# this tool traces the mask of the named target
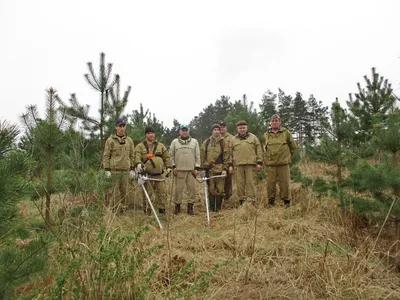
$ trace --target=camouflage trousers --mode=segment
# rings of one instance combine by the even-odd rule
[[[155,200],[152,203],[154,207],[160,209],[164,209],[166,208],[167,200],[167,192],[166,183],[163,181],[155,181],[147,180],[144,185],[147,192],[149,196],[152,201]],[[146,209],[150,209],[150,207],[143,190],[143,208]],[[160,179],[165,179],[164,175],[153,175],[149,174],[149,178]]]
[[[290,179],[290,167],[287,163],[286,165],[272,166],[267,166],[267,188],[268,198],[270,202],[275,201],[276,195],[276,190],[277,178],[279,178],[280,196],[281,200],[291,200]]]
[[[256,201],[255,179],[256,175],[256,165],[239,165],[235,167],[235,171],[237,191],[239,199],[240,200]]]

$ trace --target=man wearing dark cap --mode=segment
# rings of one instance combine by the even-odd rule
[[[227,132],[227,126],[225,122],[224,121],[220,121],[219,123],[220,127],[220,131],[221,135],[224,139],[226,147],[229,149],[230,156],[232,156],[231,149],[232,140],[234,137],[233,135]],[[225,184],[224,188],[225,196],[225,200],[229,200],[229,199],[232,195],[232,178],[233,168],[234,167],[230,166],[226,177],[225,178]]]
[[[224,175],[226,176],[231,165],[231,160],[230,151],[223,137],[221,136],[219,123],[212,125],[212,135],[202,143],[200,152],[201,154],[201,167],[203,171],[202,177],[207,176]],[[209,190],[208,188],[209,209],[216,212],[221,210],[223,199],[225,195],[224,189],[225,177],[219,178],[211,178],[208,182]]]
[[[188,198],[187,212],[190,216],[194,214],[194,203],[196,200],[196,187],[195,178],[198,174],[200,166],[200,148],[197,140],[190,136],[190,129],[188,125],[182,124],[179,131],[180,136],[172,141],[170,147],[170,151],[173,167],[173,173],[176,179],[174,200],[175,204],[175,214],[179,214],[181,211],[181,207],[184,189],[187,188]]]
[[[103,156],[103,166],[105,173],[105,178],[112,178],[113,186],[113,190],[108,191],[106,195],[106,205],[110,205],[113,210],[118,210],[127,206],[128,201],[128,197],[131,197],[129,191],[129,179],[133,179],[135,175],[134,170],[134,143],[132,139],[125,134],[125,121],[122,119],[118,119],[115,123],[115,127],[116,133],[110,136],[106,141]]]
[[[264,148],[266,153],[264,162],[267,167],[267,188],[269,207],[273,207],[275,204],[276,190],[277,178],[279,178],[280,194],[286,208],[290,207],[291,203],[290,178],[290,166],[291,158],[295,152],[297,147],[292,135],[288,129],[280,126],[280,119],[279,115],[273,115],[271,118],[270,127],[264,135]]]
[[[241,205],[247,200],[251,201],[254,205],[256,200],[255,181],[256,172],[260,172],[262,170],[263,158],[263,151],[259,139],[253,134],[248,132],[247,122],[245,120],[241,120],[236,123],[238,132],[234,137],[232,143],[232,161],[235,169],[237,190],[240,204]]]
[[[152,126],[145,127],[145,140],[136,145],[134,163],[138,174],[142,174],[146,173],[149,177],[156,179],[165,179],[165,175],[170,173],[172,170],[172,166],[170,156],[166,148],[162,143],[157,141],[155,137],[155,132]],[[145,187],[150,197],[155,193],[155,206],[158,207],[159,214],[165,214],[167,195],[166,185],[164,181],[145,181]],[[143,192],[143,209],[146,214],[151,214],[151,211]]]

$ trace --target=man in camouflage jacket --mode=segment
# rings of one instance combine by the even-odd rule
[[[286,208],[291,206],[290,176],[290,166],[291,158],[295,152],[297,147],[292,135],[288,129],[280,126],[280,119],[279,115],[273,115],[271,119],[271,126],[264,135],[264,140],[265,158],[264,162],[267,167],[267,189],[269,206],[273,207],[275,203],[277,178],[279,178],[280,194]]]
[[[129,178],[133,179],[134,173],[134,143],[132,139],[125,134],[125,121],[122,119],[118,119],[115,124],[116,133],[110,136],[106,141],[102,159],[102,163],[105,173],[104,172],[106,178],[112,178],[113,188],[106,193],[106,205],[110,205],[113,210],[117,210],[119,206],[127,206],[127,203],[132,202],[128,198],[133,194],[129,192]]]
[[[247,200],[250,200],[254,205],[256,201],[255,180],[256,172],[260,172],[262,170],[263,160],[263,151],[259,139],[254,134],[247,132],[247,123],[245,120],[241,120],[236,123],[238,132],[232,140],[232,160],[236,176],[237,194],[238,192],[239,201],[241,205]]]

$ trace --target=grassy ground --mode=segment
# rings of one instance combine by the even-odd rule
[[[340,210],[335,199],[327,197],[317,199],[311,191],[293,184],[293,205],[289,210],[280,205],[272,209],[265,208],[266,194],[265,182],[258,185],[258,209],[249,203],[237,208],[235,197],[224,205],[223,211],[211,214],[212,228],[205,226],[206,222],[202,187],[199,183],[199,196],[195,205],[196,216],[190,216],[184,213],[177,216],[169,214],[160,218],[165,230],[159,231],[154,217],[144,215],[140,208],[140,190],[135,191],[136,205],[122,215],[117,216],[107,209],[97,207],[96,213],[87,208],[77,209],[75,214],[68,213],[55,223],[60,224],[55,233],[60,237],[49,251],[49,273],[34,278],[16,291],[22,297],[40,298],[139,299],[376,299],[400,299],[400,277],[392,257],[396,247],[392,226],[386,225],[378,237],[381,228],[358,223],[355,217]],[[25,218],[34,224],[41,221],[37,211],[28,203],[22,203],[21,210]],[[54,199],[54,214],[70,201],[60,197]],[[302,171],[314,175],[320,166],[307,165]],[[67,211],[79,205],[75,198]],[[101,216],[93,223],[94,216]],[[172,184],[169,178],[168,185]]]

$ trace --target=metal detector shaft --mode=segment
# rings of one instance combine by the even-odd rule
[[[139,175],[138,179],[138,183],[142,188],[145,194],[147,201],[148,202],[153,213],[156,219],[158,224],[161,231],[163,230],[163,227],[161,223],[153,205],[151,201],[148,193],[144,185],[144,183],[146,180],[159,181],[163,181],[163,179],[151,179],[146,176],[140,175]]]
[[[203,177],[202,180],[204,186],[205,198],[206,213],[207,221],[207,226],[210,227],[210,220],[209,207],[208,190],[207,180],[212,179],[210,178],[215,178],[226,177],[226,175],[214,175],[216,176],[207,177]]]
[[[209,206],[208,192],[208,188],[207,181],[206,180],[203,181],[205,196],[205,200],[206,212],[207,222],[207,226],[210,227],[210,223]]]

